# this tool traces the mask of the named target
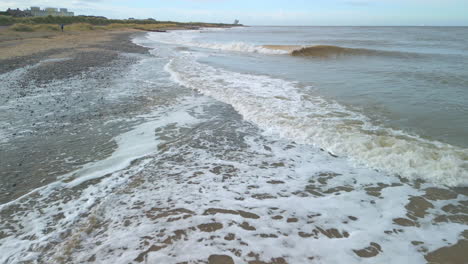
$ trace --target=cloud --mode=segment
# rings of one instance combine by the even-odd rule
[[[8,8],[27,8],[31,6],[50,7],[65,7],[79,15],[100,15],[112,18],[145,18],[152,17],[159,20],[169,20],[185,22],[192,21],[218,22],[229,23],[236,19],[240,19],[243,24],[268,25],[366,25],[437,24],[441,25],[454,24],[461,25],[468,24],[468,19],[463,11],[468,9],[468,0],[327,0],[288,0],[288,2],[281,0],[270,0],[271,5],[265,0],[159,0],[70,0],[66,1],[52,0],[0,0],[0,10]]]

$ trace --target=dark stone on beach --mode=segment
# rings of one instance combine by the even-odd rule
[[[462,240],[453,246],[441,248],[430,253],[425,256],[425,259],[430,263],[441,263],[460,264],[464,264],[468,263],[468,240]]]
[[[326,230],[319,227],[315,227],[317,228],[312,231],[314,231],[316,235],[320,233],[326,236],[331,239],[340,238],[345,238],[349,237],[349,233],[347,231],[343,231],[342,233],[338,230],[334,228],[328,229],[326,229]]]
[[[355,254],[362,258],[369,258],[377,256],[382,250],[381,246],[379,244],[372,242],[371,241],[370,246],[360,250],[352,250],[356,253]]]
[[[426,193],[426,194],[423,196],[429,200],[434,200],[432,201],[441,200],[448,200],[457,198],[457,193],[447,189],[437,188],[433,187],[435,188],[429,188],[425,189]]]
[[[265,145],[263,146],[265,150],[270,151],[272,151],[272,149],[268,146]]]
[[[240,225],[239,226],[245,230],[250,231],[255,231],[256,229],[256,228],[252,226],[247,222],[244,222]]]
[[[272,184],[282,184],[286,183],[282,181],[270,180],[272,181],[267,181],[267,183]]]
[[[416,217],[420,218],[424,218],[427,213],[428,208],[429,209],[434,208],[432,204],[422,197],[417,196],[419,197],[412,197],[409,199],[410,201],[405,207],[408,211],[408,217],[412,218]]]
[[[230,241],[234,240],[236,238],[235,234],[231,233],[230,233],[224,237],[225,240]]]
[[[468,215],[464,214],[456,214],[454,215],[441,215],[434,218],[434,222],[438,223],[445,222],[460,223],[458,224],[468,225]]]
[[[398,225],[403,226],[420,226],[415,222],[405,218],[395,218],[397,219],[393,219],[393,222]]]
[[[213,232],[215,231],[223,228],[223,225],[220,223],[210,223],[206,224],[202,224],[197,226],[201,231],[206,232]]]
[[[229,256],[225,255],[210,255],[208,259],[208,264],[234,264],[234,263],[233,259]]]
[[[153,245],[145,251],[139,254],[134,260],[138,262],[142,262],[146,260],[147,258],[148,253],[153,252],[159,251],[160,250],[166,247],[167,246],[161,246]]]
[[[466,212],[468,212],[468,206],[461,204],[456,205],[454,204],[449,204],[443,207],[442,208],[443,211],[452,214],[462,214]]]
[[[241,210],[236,211],[234,210],[223,209],[217,208],[209,208],[202,214],[205,215],[214,215],[219,213],[222,214],[228,214],[239,215],[245,218],[256,219],[260,218],[259,216],[253,213]]]

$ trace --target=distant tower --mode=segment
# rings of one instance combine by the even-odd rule
[[[238,23],[239,25],[239,20],[237,19],[236,18],[233,24],[237,25]]]

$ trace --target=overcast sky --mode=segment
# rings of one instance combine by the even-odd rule
[[[151,17],[161,20],[217,22],[229,23],[236,19],[247,25],[457,25],[468,26],[468,0],[67,0],[0,0],[0,9],[15,8],[26,8],[30,6],[51,7],[66,7],[77,14],[94,15],[101,15],[110,18],[147,18]]]

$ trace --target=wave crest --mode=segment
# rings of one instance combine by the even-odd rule
[[[418,54],[404,52],[392,51],[388,51],[368,49],[350,48],[343,47],[330,45],[317,45],[302,48],[294,50],[290,53],[292,56],[309,57],[318,57],[322,58],[344,56],[351,56],[355,55],[362,56],[378,56],[401,57],[414,57]]]
[[[288,54],[288,51],[276,49],[272,49],[266,48],[262,46],[253,45],[248,43],[242,42],[220,43],[200,43],[194,42],[189,44],[192,46],[196,46],[197,47],[210,49],[227,51],[242,52],[250,53],[273,54]]]
[[[190,47],[208,49],[226,51],[248,53],[275,54],[288,54],[291,50],[272,49],[264,46],[243,42],[229,42],[225,43],[219,42],[204,42],[197,39],[199,32],[189,31],[173,31],[165,34],[155,33],[148,33],[147,38],[151,40],[166,44],[179,45],[184,46],[181,48],[186,48]]]

